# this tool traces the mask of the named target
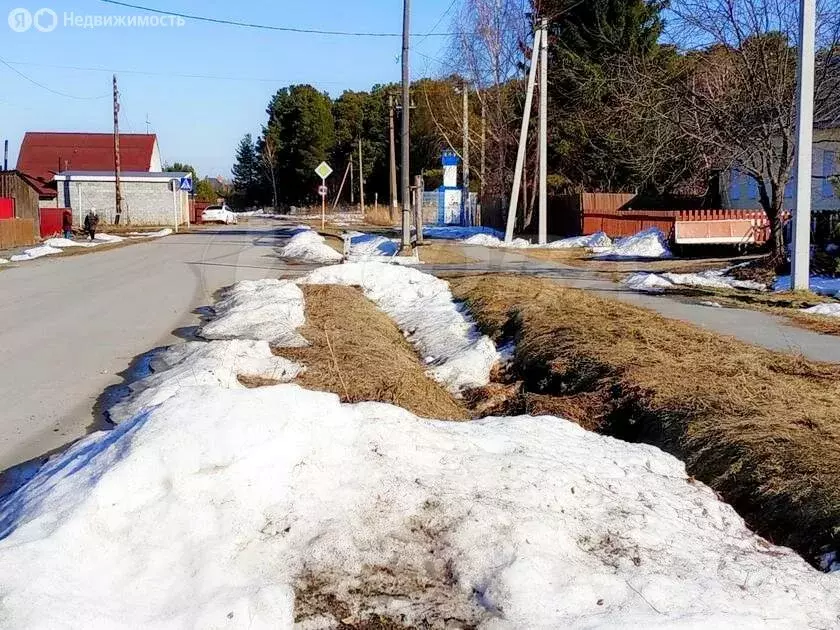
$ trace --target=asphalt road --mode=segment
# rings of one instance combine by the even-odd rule
[[[254,221],[236,226],[222,227],[135,244],[116,249],[62,258],[43,258],[0,271],[0,367],[0,471],[43,455],[77,439],[102,422],[101,399],[105,389],[123,382],[121,375],[138,356],[154,348],[169,345],[189,336],[200,320],[194,310],[213,303],[213,292],[236,281],[300,273],[304,269],[282,264],[275,251],[289,233],[270,222]]]

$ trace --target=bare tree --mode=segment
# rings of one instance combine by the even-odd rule
[[[633,78],[636,85],[643,84],[675,108],[660,112],[660,120],[666,119],[700,148],[708,161],[721,169],[731,168],[752,178],[757,186],[759,203],[775,226],[777,253],[781,251],[782,241],[780,223],[784,207],[784,190],[791,176],[795,147],[795,94],[797,65],[798,3],[792,0],[676,0],[671,8],[669,38],[688,51],[678,77],[664,81],[657,77],[637,75]],[[837,50],[839,23],[835,0],[818,0],[818,52],[815,94],[815,121],[820,127],[840,123],[839,77]]]
[[[276,177],[276,158],[277,150],[276,141],[270,132],[267,129],[264,134],[262,144],[261,161],[266,173],[271,180],[273,197],[273,208],[276,212],[278,205],[278,199]]]

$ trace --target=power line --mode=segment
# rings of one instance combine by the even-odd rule
[[[58,96],[79,100],[99,100],[110,97],[110,94],[106,94],[101,96],[90,97],[86,97],[70,94],[55,90],[33,79],[15,68],[9,63],[0,57],[0,62],[19,76],[32,84]]]
[[[392,38],[402,37],[402,33],[351,31],[338,31],[296,27],[269,25],[216,18],[163,10],[114,0],[99,0],[105,3],[149,12],[164,15],[217,24],[257,29],[283,32],[337,36],[368,37]],[[412,37],[447,36],[457,35],[460,33],[428,33],[424,34],[411,34]]]
[[[418,45],[434,34],[435,29],[437,29],[446,17],[452,10],[455,6],[459,0],[452,0],[451,4],[448,7],[440,17],[436,23],[431,28],[428,33],[423,36],[419,41],[414,44],[416,46]]]

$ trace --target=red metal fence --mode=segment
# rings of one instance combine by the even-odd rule
[[[40,234],[41,238],[48,238],[62,233],[62,218],[65,208],[40,208]]]
[[[10,219],[15,217],[15,199],[8,197],[0,197],[0,220],[5,219]]]

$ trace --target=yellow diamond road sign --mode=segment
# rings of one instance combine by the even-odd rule
[[[316,167],[315,171],[317,175],[323,179],[326,179],[334,170],[325,162],[321,162],[318,167]]]

